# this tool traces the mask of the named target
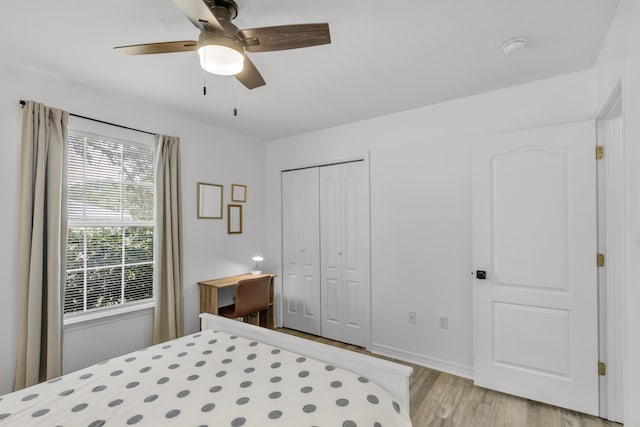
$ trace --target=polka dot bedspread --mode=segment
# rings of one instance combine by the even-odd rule
[[[0,397],[0,426],[130,426],[259,426],[286,426],[395,427],[412,426],[409,417],[385,390],[361,376],[302,355],[225,333],[206,330],[201,332],[100,363],[79,371]]]

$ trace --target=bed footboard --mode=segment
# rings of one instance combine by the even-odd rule
[[[307,356],[349,371],[356,373],[373,381],[388,391],[408,415],[410,402],[409,389],[409,377],[413,371],[411,367],[362,354],[328,345],[245,323],[206,313],[200,314],[202,329],[212,329],[249,338],[270,345]]]

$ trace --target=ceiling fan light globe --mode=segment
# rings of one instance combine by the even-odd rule
[[[200,63],[202,68],[209,73],[226,76],[234,75],[240,73],[244,67],[244,55],[236,50],[222,45],[206,45],[198,48],[198,52],[200,59]]]

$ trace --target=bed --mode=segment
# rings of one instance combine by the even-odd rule
[[[213,315],[201,314],[202,331],[194,334],[105,361],[76,372],[0,397],[0,425],[92,426],[162,425],[197,426],[372,426],[404,427],[412,425],[409,416],[409,377],[413,368]]]

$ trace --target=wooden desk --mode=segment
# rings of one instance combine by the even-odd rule
[[[274,329],[274,310],[273,306],[274,298],[274,281],[275,275],[271,274],[243,274],[198,282],[200,289],[200,312],[205,313],[218,314],[218,289],[230,286],[235,286],[242,280],[263,277],[270,277],[270,301],[272,304],[267,311],[267,321],[266,327],[270,329]]]

